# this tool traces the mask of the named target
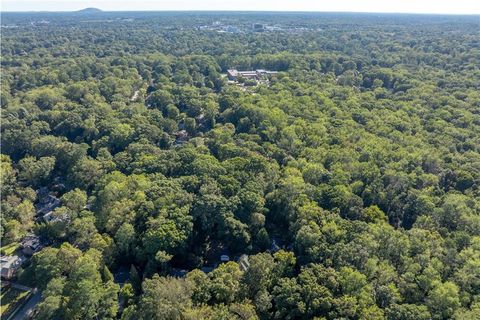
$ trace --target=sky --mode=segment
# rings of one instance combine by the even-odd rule
[[[1,11],[71,11],[78,10],[88,7],[93,7],[108,11],[148,11],[177,10],[230,10],[253,11],[323,11],[346,12],[378,12],[401,13],[425,13],[448,14],[480,14],[480,0],[292,0],[189,0],[69,0],[1,0]]]

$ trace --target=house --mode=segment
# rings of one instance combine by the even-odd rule
[[[42,245],[39,237],[35,235],[32,234],[27,236],[23,238],[21,243],[22,247],[22,252],[27,256],[31,256],[42,248]]]
[[[227,75],[228,79],[233,81],[237,79],[238,75],[238,71],[234,69],[230,69],[228,70],[227,71]]]
[[[42,219],[47,223],[48,223],[54,220],[55,218],[52,211],[51,211],[47,213],[42,216]]]
[[[36,206],[37,214],[39,217],[39,219],[43,219],[46,223],[53,221],[61,220],[60,218],[53,216],[53,212],[56,208],[60,206],[61,200],[55,196],[49,193],[48,188],[43,187],[37,190],[37,195],[40,200]]]
[[[46,214],[47,214],[55,209],[60,206],[61,200],[56,197],[52,195],[47,195],[44,197],[42,197],[36,207],[37,209],[37,214],[42,216]]]
[[[256,32],[261,32],[265,31],[265,26],[262,24],[258,23],[254,23],[252,26],[253,31]]]
[[[20,258],[16,255],[11,255],[13,256],[1,256],[0,258],[1,272],[1,277],[4,279],[8,280],[13,278],[20,267],[22,262]]]
[[[60,215],[55,215],[53,211],[50,211],[42,216],[42,218],[46,223],[55,222],[64,222],[68,220],[68,216],[66,214]]]
[[[274,75],[278,73],[277,71],[271,71],[263,69],[258,69],[254,71],[239,71],[235,69],[231,69],[227,70],[227,76],[230,81],[237,81],[239,77],[252,80],[258,80]]]

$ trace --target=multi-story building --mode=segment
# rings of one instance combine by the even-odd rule
[[[273,75],[278,73],[275,71],[271,71],[263,69],[258,69],[254,71],[239,71],[235,69],[229,69],[231,70],[227,70],[227,76],[229,80],[233,81],[237,81],[239,77],[245,78],[246,79],[259,80],[267,76]]]

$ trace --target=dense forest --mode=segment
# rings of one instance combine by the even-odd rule
[[[17,282],[38,288],[42,297],[36,308],[34,319],[376,319],[403,320],[480,319],[480,37],[478,16],[446,16],[373,14],[84,12],[80,13],[2,13],[1,160],[1,224],[2,246],[19,244],[27,237],[37,237],[42,245],[18,269]],[[264,69],[278,72],[266,81],[243,84],[227,80],[227,69],[249,70]]]

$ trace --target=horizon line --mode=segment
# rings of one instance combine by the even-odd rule
[[[143,10],[105,10],[95,7],[88,7],[83,9],[66,11],[62,10],[23,10],[19,11],[15,10],[0,10],[0,14],[7,13],[82,13],[83,10],[88,9],[97,9],[100,11],[92,12],[92,14],[107,13],[137,12],[149,12],[153,13],[172,12],[184,13],[193,12],[201,12],[205,13],[209,12],[214,13],[335,13],[358,14],[389,14],[412,15],[434,15],[457,16],[480,16],[480,13],[453,13],[431,12],[424,12],[380,11],[318,11],[314,10],[310,11],[300,10],[237,10],[226,10],[204,9],[194,9],[190,10],[180,9],[150,10],[147,9]]]

